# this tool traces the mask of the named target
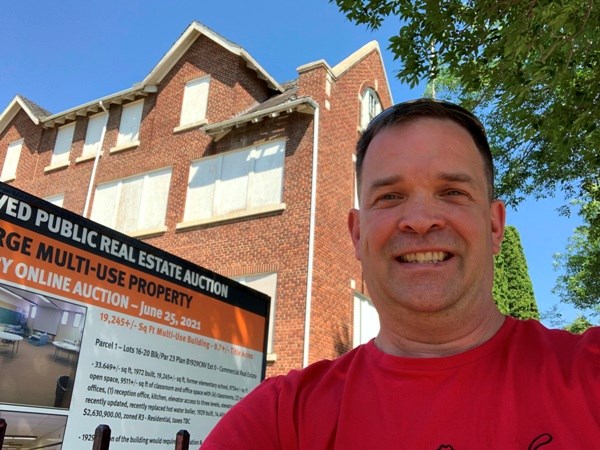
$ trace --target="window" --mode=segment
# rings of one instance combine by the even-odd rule
[[[16,177],[16,172],[24,140],[20,138],[20,140],[9,143],[6,155],[0,176],[0,181],[6,182],[7,181],[14,180]]]
[[[163,231],[166,215],[166,211],[171,173],[171,168],[157,171],[99,185],[96,189],[91,215],[91,219],[121,232],[142,234],[146,232]]]
[[[64,198],[64,194],[57,194],[49,197],[45,197],[44,200],[48,201],[48,202],[53,204],[53,205],[61,207],[63,206]]]
[[[205,119],[208,99],[208,91],[211,77],[207,76],[187,82],[185,86],[183,98],[180,122],[180,126],[185,126],[204,123]]]
[[[108,114],[104,112],[90,117],[88,123],[84,146],[81,157],[82,160],[89,159],[95,157],[96,153],[101,150],[103,138],[104,138],[105,130],[108,118]]]
[[[63,311],[62,317],[61,319],[61,323],[62,325],[66,325],[68,322],[69,315],[68,311]]]
[[[58,129],[55,145],[50,164],[52,166],[64,166],[69,164],[69,155],[72,144],[75,127],[75,123],[63,126]]]
[[[73,326],[74,328],[78,328],[80,326],[82,317],[82,314],[76,313],[74,319]]]
[[[232,278],[236,281],[248,286],[271,297],[269,316],[268,342],[267,345],[267,353],[273,353],[273,338],[274,330],[275,308],[276,297],[277,277],[277,273],[269,273],[264,274],[236,277]]]
[[[143,100],[135,102],[123,106],[117,141],[117,147],[131,147],[139,144],[139,131],[143,107]]]
[[[360,128],[365,129],[373,118],[382,111],[381,103],[377,94],[373,89],[367,88],[363,94],[361,98],[361,109]]]
[[[379,317],[375,308],[372,303],[368,298],[357,293],[354,293],[354,330],[353,343],[354,347],[367,342],[378,334],[380,326],[379,321]]]
[[[229,152],[213,157],[207,157],[192,163],[190,172],[184,217],[184,221],[194,221],[243,213],[248,214],[263,212],[274,206],[281,207],[285,145],[284,141],[273,141],[262,145],[242,150]]]

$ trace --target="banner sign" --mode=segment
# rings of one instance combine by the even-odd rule
[[[185,429],[190,433],[192,447],[199,445],[220,417],[236,402],[259,383],[265,377],[269,298],[265,295],[138,240],[128,237],[0,182],[0,417],[15,414],[21,419],[29,417],[33,423],[41,415],[62,419],[65,428],[44,437],[36,436],[36,445],[53,450],[90,447],[96,425],[103,423],[111,427],[111,450],[147,447],[163,448],[173,444],[178,430]],[[7,419],[7,436],[12,424]]]

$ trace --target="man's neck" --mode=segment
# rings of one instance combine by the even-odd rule
[[[460,317],[450,320],[446,317],[442,320],[435,317],[430,317],[425,320],[412,321],[401,326],[389,327],[382,323],[382,328],[375,340],[375,345],[385,353],[397,356],[417,358],[428,358],[449,356],[461,353],[484,343],[496,334],[504,322],[505,316],[500,313],[497,308],[493,308],[478,321],[470,320]]]

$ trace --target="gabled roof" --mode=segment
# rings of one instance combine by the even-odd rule
[[[297,72],[302,72],[310,69],[315,66],[321,65],[326,67],[333,77],[336,79],[344,75],[343,74],[372,52],[375,51],[379,57],[383,68],[385,67],[378,42],[374,40],[369,42],[336,65],[332,68],[327,62],[321,59],[321,60],[316,61],[305,64],[297,68]],[[387,72],[383,69],[387,89],[391,97],[391,91],[388,78],[387,77]]]
[[[40,124],[43,119],[51,114],[51,113],[25,97],[20,95],[16,95],[5,110],[0,115],[0,132],[2,132],[8,124],[16,115],[21,110],[25,111],[35,125]]]
[[[255,123],[269,117],[276,117],[283,113],[299,112],[313,114],[318,105],[311,97],[297,97],[297,80],[284,85],[284,92],[252,107],[243,113],[221,122],[203,126],[201,130],[219,140],[234,128],[250,122]],[[384,66],[378,42],[371,41],[356,51],[332,68],[325,60],[318,60],[298,67],[297,71],[301,73],[316,66],[324,66],[332,76],[336,79],[344,75],[344,73],[358,63],[364,58],[373,52],[377,52],[383,68]],[[383,70],[387,89],[391,98],[391,91],[385,70]]]
[[[241,57],[246,63],[247,67],[255,71],[258,77],[266,81],[270,88],[276,91],[283,92],[283,88],[275,80],[247,51],[237,44],[232,42],[205,26],[194,20],[188,27],[180,37],[150,73],[140,84],[145,85],[154,84],[158,84],[169,71],[190,47],[196,40],[200,36],[204,36],[212,40],[227,50],[236,55]]]
[[[232,53],[242,58],[250,69],[254,70],[259,78],[265,80],[270,88],[276,92],[283,93],[284,88],[252,58],[248,52],[238,45],[228,40],[198,22],[193,21],[159,62],[145,78],[131,88],[103,97],[56,114],[52,114],[21,96],[17,96],[0,115],[0,132],[2,132],[21,107],[36,125],[40,124],[48,128],[73,120],[78,116],[86,116],[97,112],[113,104],[120,104],[126,101],[131,101],[157,91],[157,85],[197,39],[201,36],[205,36]]]

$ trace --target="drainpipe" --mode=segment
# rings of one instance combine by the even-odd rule
[[[97,169],[102,150],[102,146],[104,145],[104,139],[107,127],[109,117],[108,116],[108,111],[100,99],[99,104],[100,108],[107,114],[107,117],[101,133],[100,144],[97,149],[91,174],[87,192],[85,204],[83,212],[83,216],[87,218],[89,217],[89,211],[91,196],[95,181]]]
[[[306,305],[304,331],[303,360],[303,367],[307,366],[309,362],[310,326],[312,299],[313,269],[314,271],[314,250],[316,211],[317,177],[319,133],[319,106],[315,103],[315,109],[313,127],[313,149],[311,187],[311,200],[310,211],[309,234],[308,259],[307,270]]]

